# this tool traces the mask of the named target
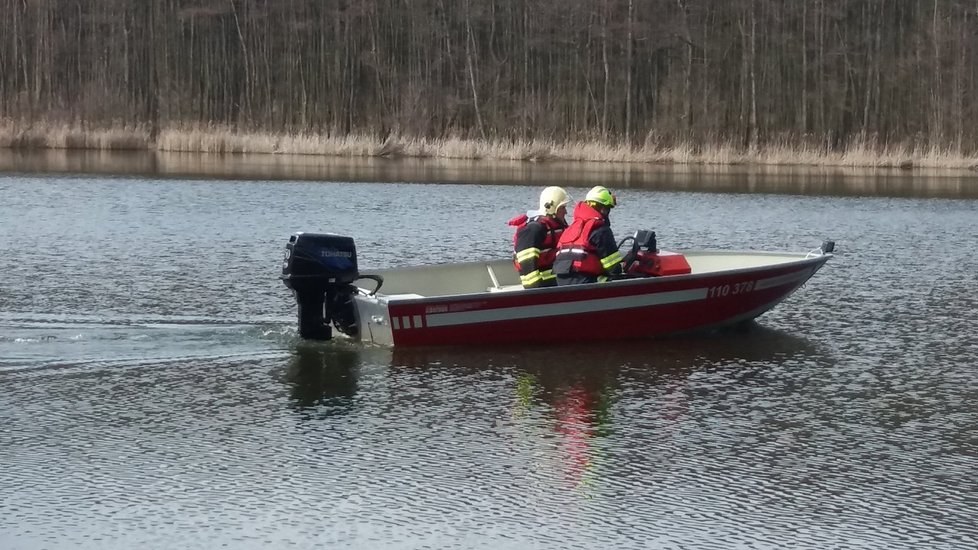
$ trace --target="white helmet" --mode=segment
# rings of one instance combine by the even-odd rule
[[[560,207],[569,204],[571,199],[567,193],[563,188],[555,186],[551,186],[546,188],[541,192],[539,206],[539,210],[541,214],[550,215],[554,215]]]

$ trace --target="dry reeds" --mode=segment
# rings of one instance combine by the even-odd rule
[[[17,125],[9,121],[0,121],[0,147],[31,149],[85,149],[108,150],[144,150],[152,148],[148,130],[144,127],[123,125],[107,128],[85,128],[63,124]]]
[[[882,146],[872,142],[856,142],[840,152],[816,146],[792,144],[787,140],[748,150],[726,143],[703,145],[684,143],[666,146],[651,140],[640,146],[611,143],[597,139],[560,142],[550,139],[507,140],[471,139],[452,136],[439,139],[391,134],[385,137],[367,134],[329,135],[306,133],[278,133],[241,131],[231,127],[214,125],[162,128],[154,141],[146,126],[120,124],[112,127],[94,128],[65,124],[28,124],[0,119],[0,148],[126,150],[149,150],[216,154],[235,153],[360,157],[474,159],[539,162],[548,161],[581,161],[619,163],[647,163],[733,165],[746,164],[787,166],[796,165],[820,166],[970,169],[978,167],[978,154],[957,152],[949,148],[915,147],[900,145]]]

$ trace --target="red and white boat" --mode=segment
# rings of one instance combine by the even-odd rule
[[[770,310],[810,279],[832,256],[834,243],[826,240],[819,249],[806,253],[773,252],[685,251],[681,254],[653,250],[644,252],[689,266],[685,274],[629,278],[609,282],[527,290],[522,288],[511,260],[506,259],[379,270],[368,274],[358,272],[353,239],[330,234],[296,233],[287,244],[282,279],[294,292],[299,306],[299,332],[303,338],[330,339],[333,327],[357,340],[384,345],[411,346],[588,341],[642,338],[716,328],[751,320]]]

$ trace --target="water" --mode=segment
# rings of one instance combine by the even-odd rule
[[[342,341],[313,345],[296,339],[293,301],[276,276],[285,241],[297,229],[354,235],[365,268],[503,255],[512,237],[504,221],[534,204],[538,185],[172,179],[82,174],[39,176],[21,173],[0,178],[0,548],[488,548],[958,548],[978,546],[976,468],[978,461],[978,389],[975,282],[978,202],[972,199],[869,196],[852,193],[812,196],[652,189],[621,186],[613,223],[620,236],[639,228],[655,229],[664,248],[807,250],[832,237],[839,253],[807,285],[747,331],[610,345],[400,350],[358,346]],[[570,193],[580,199],[591,181],[571,179]],[[901,188],[928,189],[928,181],[914,181]]]

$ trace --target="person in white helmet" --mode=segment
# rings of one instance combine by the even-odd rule
[[[552,186],[546,188],[541,192],[538,211],[526,213],[507,222],[517,228],[514,237],[514,263],[524,289],[556,286],[556,281],[552,268],[556,253],[556,246],[563,231],[567,226],[566,218],[567,206],[571,200],[566,191],[560,187]]]

